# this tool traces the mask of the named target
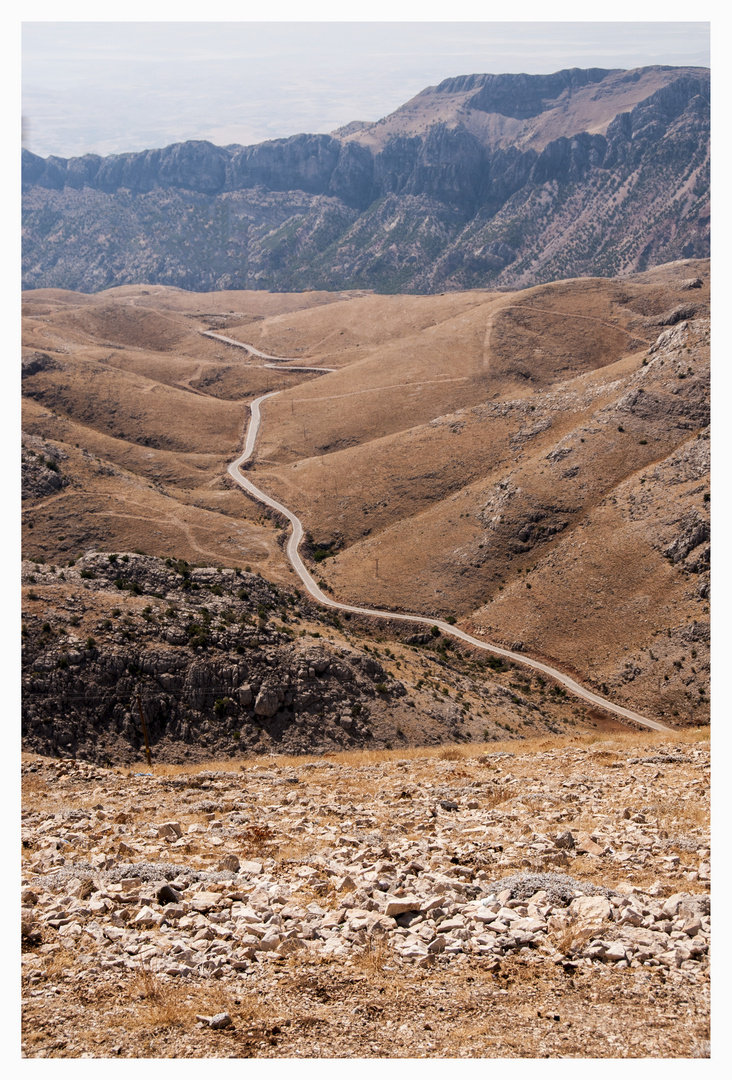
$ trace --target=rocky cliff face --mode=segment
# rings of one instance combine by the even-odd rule
[[[369,627],[345,635],[338,617],[320,611],[294,592],[282,590],[255,574],[139,555],[88,553],[68,568],[25,562],[24,571],[22,736],[24,749],[97,761],[133,762],[145,752],[137,699],[139,694],[155,761],[184,761],[262,752],[322,754],[343,748],[458,742],[479,737],[494,740],[513,730],[519,710],[529,708],[539,720],[539,709],[509,682],[513,666],[494,661],[482,675],[454,649],[450,654],[431,633],[416,634],[380,652],[368,644]],[[424,677],[433,672],[460,688],[458,699],[440,701]],[[549,734],[564,728],[562,705],[550,700],[539,721]],[[24,479],[34,491],[38,478],[24,471]]]
[[[708,186],[709,80],[703,69],[684,69],[627,111],[613,112],[612,101],[624,102],[625,85],[616,72],[574,70],[549,76],[471,76],[441,84],[432,97],[460,98],[462,111],[427,125],[408,126],[374,144],[372,129],[345,137],[305,134],[248,147],[218,147],[206,142],[188,142],[147,152],[65,159],[23,153],[24,219],[24,286],[87,290],[140,281],[199,289],[232,288],[292,289],[362,287],[385,291],[433,292],[451,288],[534,284],[567,276],[614,274],[684,257],[706,257],[709,252]],[[573,96],[590,93],[602,104],[603,133],[559,124],[555,117]],[[560,137],[539,139],[527,131],[512,144],[486,133],[485,125],[532,121],[537,117]],[[657,69],[639,69],[629,80]]]
[[[32,596],[25,628],[23,734],[27,745],[47,754],[64,748],[82,757],[126,758],[140,750],[142,731],[135,698],[139,692],[156,757],[185,756],[185,748],[195,746],[198,753],[223,753],[255,746],[261,734],[293,752],[306,746],[360,745],[371,737],[370,704],[379,699],[378,683],[389,698],[404,696],[405,688],[387,675],[379,662],[363,652],[296,641],[285,625],[276,628],[269,618],[276,609],[287,624],[287,609],[298,598],[284,594],[256,575],[231,570],[195,569],[183,563],[135,555],[89,555],[76,567],[58,573],[91,596],[67,595],[63,602],[65,627],[46,610],[43,622],[34,617]],[[91,601],[98,615],[112,615],[95,623],[95,635],[81,639],[74,631]],[[24,574],[38,585],[62,583],[53,571],[27,566]],[[130,610],[127,599],[138,595],[166,601],[165,609],[146,604],[139,612]],[[107,613],[105,600],[122,605]]]
[[[493,113],[522,120],[537,116],[545,110],[547,100],[555,99],[565,91],[576,90],[589,84],[600,83],[612,72],[606,69],[595,68],[582,70],[574,68],[547,75],[508,74],[500,75],[475,75],[445,80],[438,89],[450,93],[474,89],[475,93],[469,99],[470,107],[488,113]]]

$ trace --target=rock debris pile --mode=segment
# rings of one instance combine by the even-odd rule
[[[73,761],[28,760],[24,765],[23,866],[22,902],[25,976],[31,996],[47,994],[46,964],[58,952],[83,980],[101,981],[146,971],[165,981],[262,982],[273,964],[327,962],[346,968],[379,950],[393,967],[469,970],[476,963],[498,972],[508,959],[580,972],[611,968],[617,973],[661,970],[690,988],[705,983],[709,961],[709,843],[703,818],[708,752],[687,741],[621,756],[617,751],[564,746],[530,754],[498,753],[372,761],[329,760],[242,765],[239,771],[208,770],[164,775],[127,774]]]

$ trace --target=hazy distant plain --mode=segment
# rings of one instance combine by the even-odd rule
[[[654,64],[709,66],[709,23],[677,23],[353,23],[313,22],[297,23],[31,22],[23,24],[23,84],[24,144],[36,154],[68,157],[91,152],[103,154],[158,147],[188,139],[207,139],[219,145],[253,143],[303,132],[328,132],[353,120],[375,120],[389,113],[425,87],[449,77],[475,72],[551,72],[567,66],[625,68]]]

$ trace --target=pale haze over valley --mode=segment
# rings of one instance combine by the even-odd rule
[[[355,120],[373,121],[390,113],[422,89],[450,77],[477,72],[547,73],[570,67],[634,68],[651,64],[709,66],[709,24],[704,22],[526,22],[522,23],[418,22],[187,22],[25,22],[22,37],[22,99],[25,146],[36,154],[69,157],[87,153],[108,154],[165,146],[177,141],[204,139],[219,145],[247,145],[303,132],[326,133]]]

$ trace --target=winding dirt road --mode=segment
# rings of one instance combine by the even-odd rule
[[[201,331],[202,336],[206,336],[243,349],[248,352],[263,359],[273,361],[259,366],[284,372],[329,373],[336,371],[337,369],[322,367],[295,365],[284,367],[280,366],[298,358],[287,358],[271,356],[262,352],[249,343],[241,342],[211,331]]]
[[[442,620],[344,604],[331,599],[320,589],[300,557],[298,550],[304,534],[302,522],[293,512],[257,487],[241,473],[241,466],[253,456],[261,421],[261,403],[281,391],[272,391],[254,400],[251,405],[251,413],[243,453],[228,466],[228,473],[241,487],[256,499],[286,517],[293,527],[286,549],[286,554],[309,594],[322,605],[341,611],[380,617],[428,626],[436,626],[444,633],[480,649],[510,660],[548,675],[576,696],[615,715],[654,730],[663,731],[671,729],[660,723],[646,718],[606,699],[583,687],[564,673],[539,661],[481,640]]]
[[[283,363],[302,358],[288,358],[273,356],[262,352],[252,345],[228,337],[211,331],[201,331],[202,336],[206,336],[243,349],[260,358]]]

